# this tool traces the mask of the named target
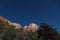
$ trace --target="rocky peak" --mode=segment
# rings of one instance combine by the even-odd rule
[[[0,15],[0,20],[8,27],[10,27],[6,25],[11,25],[15,26],[15,29],[19,29],[23,27],[20,25],[20,24],[12,22],[1,16]],[[33,32],[37,31],[38,27],[37,24],[33,23],[29,24],[28,26],[24,26],[23,29],[25,31],[33,31]]]
[[[14,23],[1,16],[0,15],[0,19],[6,26],[11,25],[15,26],[17,28],[15,29],[21,28],[21,25],[17,23]]]
[[[15,29],[20,29],[21,27],[21,25],[17,23],[13,23],[11,24],[17,28]]]
[[[8,22],[8,20],[1,16],[0,17],[0,21],[2,21],[5,25],[9,25]]]
[[[29,24],[28,26],[24,26],[24,31],[33,31],[33,32],[37,31],[38,27],[37,24],[33,23]]]
[[[32,23],[27,27],[34,29],[34,28],[38,28],[37,24],[33,23]]]

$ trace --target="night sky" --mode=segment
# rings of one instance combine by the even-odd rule
[[[29,24],[32,23],[37,23],[35,24],[40,25],[41,22],[45,22],[49,24],[55,28],[57,28],[58,32],[60,32],[60,0],[0,0],[0,16],[2,16],[13,22],[14,22],[18,23],[24,26]]]

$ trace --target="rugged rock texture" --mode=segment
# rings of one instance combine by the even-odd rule
[[[32,31],[33,32],[37,31],[38,27],[35,23],[30,24],[29,26],[25,26],[24,29],[24,31]]]
[[[0,15],[0,20],[7,26],[13,25],[13,27],[14,25],[16,29],[22,28],[21,27],[21,25],[20,24],[11,22],[5,18],[1,16]]]
[[[16,23],[14,23],[1,16],[0,15],[0,19],[6,26],[4,27],[9,27],[11,25],[15,26],[15,30],[16,29],[24,28],[23,29],[24,32],[33,31],[33,32],[37,31],[38,27],[37,24],[33,23],[32,23],[27,26],[22,27],[20,24]]]
[[[17,23],[12,23],[13,26],[16,26],[16,29],[20,29],[21,27],[21,25]]]
[[[0,21],[2,21],[7,27],[9,25],[8,20],[1,16],[0,17]]]

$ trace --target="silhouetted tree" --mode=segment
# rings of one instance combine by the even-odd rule
[[[60,33],[58,33],[57,38],[59,40],[60,40]]]
[[[56,34],[57,36],[57,31],[49,25],[45,23],[41,23],[41,25],[38,31],[37,30],[39,37],[38,35],[39,40],[57,40]]]

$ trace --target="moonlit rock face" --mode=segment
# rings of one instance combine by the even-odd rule
[[[8,23],[11,25],[15,26],[15,29],[17,29],[21,28],[21,25],[20,24],[11,22],[8,20]]]
[[[2,15],[1,17],[0,15],[0,19],[3,19]]]
[[[24,26],[23,31],[25,32],[29,31],[27,29],[28,26]]]
[[[7,22],[8,20],[1,16],[0,15],[0,19],[3,23],[7,25]]]
[[[8,19],[8,23],[11,25],[12,25],[12,21],[11,23]]]
[[[1,19],[3,23],[7,25],[7,23],[10,25],[12,25],[16,27],[16,29],[22,28],[21,27],[21,25],[17,23],[14,23],[8,20],[1,16],[0,17],[0,21]]]
[[[28,26],[28,31],[31,31],[31,29],[34,33],[38,28],[37,24],[33,23]]]
[[[37,24],[33,23],[32,23],[28,26],[24,26],[24,31],[26,32],[31,31],[33,32],[37,31],[38,27]]]
[[[19,24],[18,23],[14,23],[8,20],[1,16],[0,17],[0,21],[1,19],[3,23],[8,27],[11,25],[15,26],[15,29],[19,29],[23,27]],[[34,33],[38,28],[37,24],[33,23],[29,24],[31,25],[25,26],[24,25],[23,29],[26,33],[26,31],[31,31],[31,29]]]
[[[15,29],[17,29],[21,28],[21,25],[17,23],[13,23],[11,24],[17,28]]]
[[[29,26],[24,26],[24,28],[27,28]]]
[[[38,28],[37,24],[33,23],[29,25],[29,27],[34,28]]]

